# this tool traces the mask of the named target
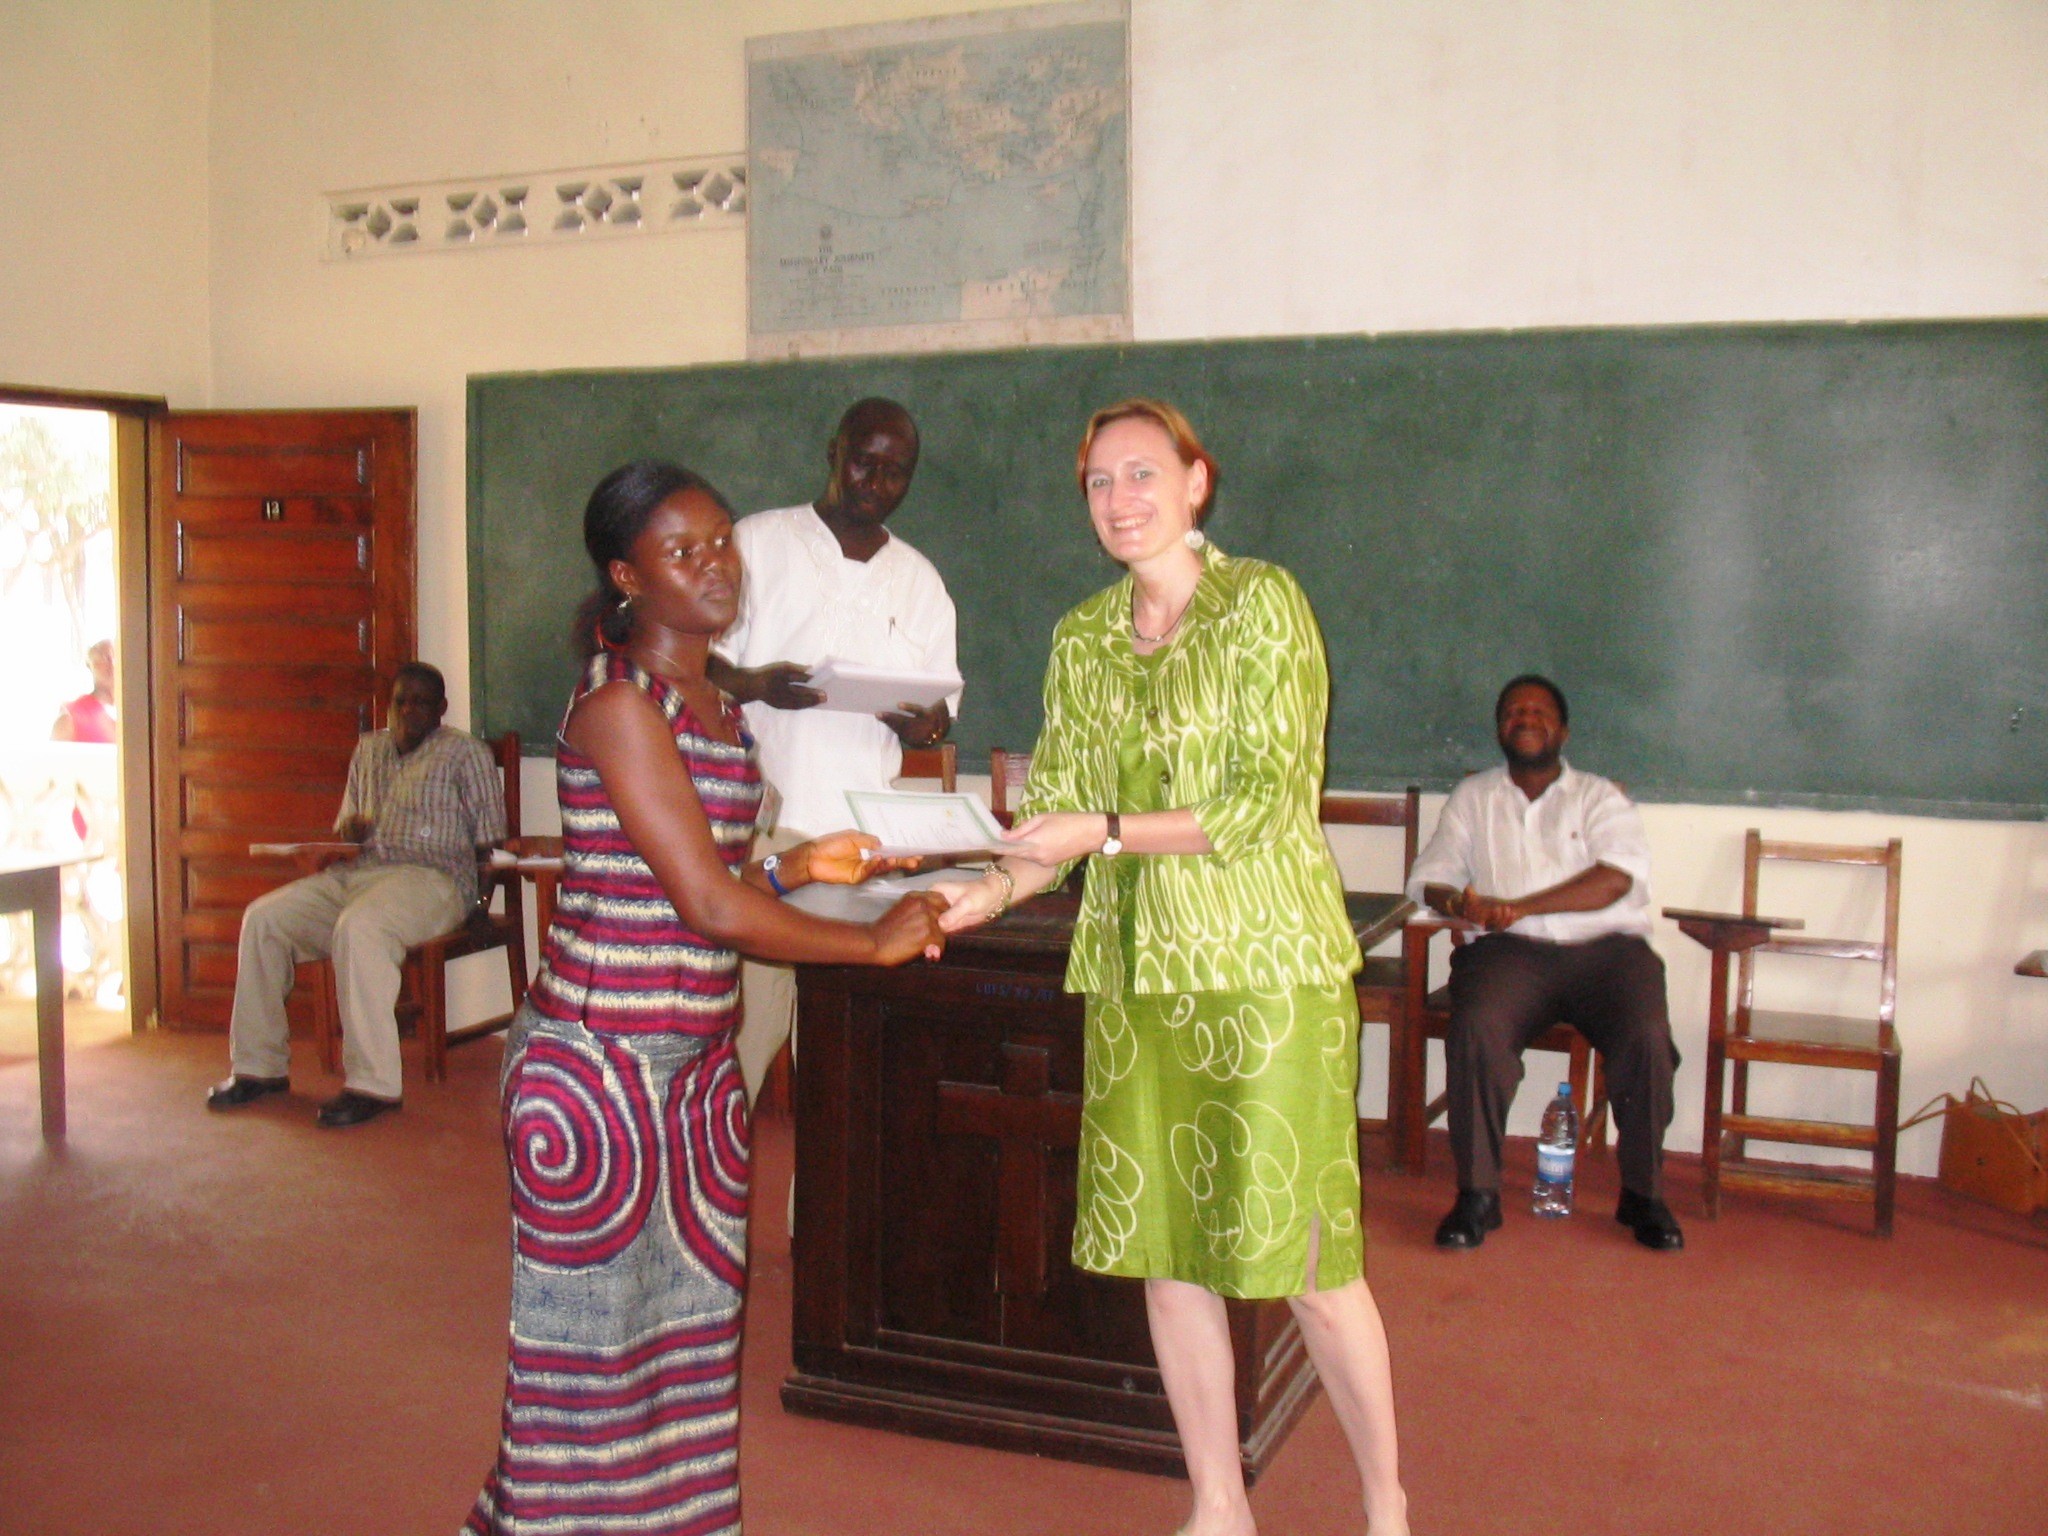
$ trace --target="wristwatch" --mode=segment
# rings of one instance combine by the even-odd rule
[[[773,890],[779,897],[788,895],[788,890],[778,877],[778,871],[782,861],[782,856],[779,852],[770,854],[762,860],[761,870]]]
[[[1121,826],[1119,813],[1111,811],[1106,813],[1107,834],[1099,849],[1101,855],[1116,856],[1122,852]]]

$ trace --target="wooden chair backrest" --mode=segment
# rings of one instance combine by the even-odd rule
[[[1764,839],[1758,829],[1748,829],[1745,840],[1742,912],[1753,917],[1762,910],[1758,904],[1760,876],[1765,861],[1878,867],[1884,870],[1886,884],[1882,940],[1843,939],[1789,934],[1742,952],[1738,960],[1737,1032],[1745,1030],[1754,1001],[1755,955],[1773,953],[1826,959],[1875,962],[1881,967],[1877,1019],[1888,1026],[1895,1021],[1897,946],[1903,841],[1895,838],[1883,845],[1818,844]]]
[[[1014,752],[995,747],[990,753],[991,773],[990,808],[1000,825],[1009,826],[1013,819],[1012,795],[1023,788],[1028,780],[1031,757],[1029,752]]]
[[[905,778],[938,780],[944,792],[951,793],[957,789],[957,745],[950,740],[933,747],[905,747],[902,751],[902,763],[899,776]]]
[[[1402,872],[1404,881],[1419,852],[1420,789],[1410,785],[1401,795],[1390,795],[1338,792],[1325,793],[1320,799],[1319,820],[1324,825],[1364,825],[1402,828],[1404,837]]]
[[[521,835],[521,768],[520,739],[517,732],[507,732],[487,743],[501,774],[507,836],[501,846],[510,846]],[[487,911],[500,888],[506,892],[508,910],[517,909],[521,900],[520,877],[515,870],[492,868],[487,858],[480,863],[477,891],[477,911]]]
[[[507,838],[521,835],[521,764],[520,739],[517,732],[506,732],[489,743],[502,775]]]

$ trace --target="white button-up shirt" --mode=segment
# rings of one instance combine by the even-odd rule
[[[1649,850],[1638,810],[1619,788],[1601,776],[1575,771],[1567,762],[1558,778],[1532,801],[1515,785],[1504,766],[1472,775],[1457,786],[1448,799],[1431,838],[1410,872],[1406,894],[1421,905],[1425,885],[1472,886],[1484,895],[1511,900],[1549,889],[1600,863],[1622,871],[1633,879],[1630,890],[1610,906],[1594,911],[1531,916],[1514,924],[1508,932],[1553,943],[1580,943],[1618,933],[1648,936],[1651,931]]]
[[[941,577],[930,561],[894,534],[868,562],[849,560],[813,508],[807,505],[756,513],[736,523],[735,536],[745,574],[739,616],[714,648],[736,667],[751,668],[787,660],[810,668],[830,656],[867,666],[957,674],[956,613]],[[759,745],[762,773],[779,797],[779,810],[762,823],[809,837],[852,826],[845,790],[886,790],[901,768],[901,746],[895,733],[873,716],[815,708],[790,712],[756,701],[743,706],[747,725]],[[957,719],[961,695],[956,691],[948,705]]]

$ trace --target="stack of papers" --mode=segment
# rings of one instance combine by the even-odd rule
[[[960,691],[964,682],[959,674],[900,671],[852,663],[828,656],[810,669],[806,685],[825,695],[820,708],[872,715],[898,712],[906,704],[925,710]]]

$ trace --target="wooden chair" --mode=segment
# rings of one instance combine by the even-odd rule
[[[487,864],[479,869],[478,902],[460,926],[409,949],[401,966],[401,993],[396,1012],[400,1022],[414,1021],[422,1047],[426,1081],[445,1081],[447,1049],[505,1029],[524,999],[527,987],[523,879],[515,868],[493,868]],[[513,1010],[452,1031],[447,1025],[446,968],[449,961],[501,948],[506,951]],[[330,1073],[340,1071],[340,1028],[332,962],[315,962],[317,982],[313,989],[314,1034],[323,1064]],[[520,753],[517,733],[506,733],[490,745],[502,774],[508,838],[518,836],[520,825]],[[503,893],[502,908],[492,911],[493,893]]]
[[[946,740],[935,747],[903,747],[899,777],[905,779],[938,780],[944,793],[954,793],[957,788],[957,744]]]
[[[1420,789],[1411,785],[1400,795],[1376,795],[1339,792],[1322,795],[1318,816],[1323,825],[1358,825],[1403,829],[1402,882],[1406,878],[1419,849]],[[1401,1033],[1399,1016],[1406,1003],[1406,947],[1400,956],[1367,955],[1355,980],[1360,1022],[1390,1025],[1390,1094],[1394,1047]],[[1360,1122],[1367,1129],[1387,1129],[1395,1118],[1390,1109],[1387,1123]]]
[[[1389,1115],[1392,1165],[1414,1174],[1425,1172],[1427,1159],[1426,1134],[1428,1126],[1446,1113],[1448,1093],[1426,1100],[1427,1041],[1446,1039],[1450,1020],[1449,986],[1428,989],[1429,945],[1437,934],[1449,931],[1454,946],[1467,942],[1469,925],[1425,918],[1408,923],[1403,938],[1404,1003],[1394,1023],[1390,1054]],[[1581,1112],[1580,1150],[1605,1147],[1608,1104],[1603,1064],[1582,1035],[1565,1021],[1550,1027],[1531,1041],[1528,1049],[1556,1052],[1567,1056],[1573,1100]]]
[[[1014,752],[995,747],[990,753],[990,808],[995,819],[1001,826],[1010,827],[1014,821],[1013,801],[1028,781],[1031,754],[1027,752]]]
[[[1743,914],[1757,915],[1761,867],[1768,861],[1882,868],[1885,881],[1883,938],[1875,941],[1785,935],[1740,953],[1733,1022],[1709,1019],[1702,1171],[1705,1212],[1717,1216],[1721,1185],[1786,1194],[1871,1201],[1878,1235],[1890,1236],[1894,1209],[1901,1056],[1894,1025],[1902,843],[1896,838],[1881,846],[1826,845],[1766,840],[1753,828],[1745,838]],[[1749,1068],[1755,1063],[1871,1072],[1877,1077],[1873,1123],[1851,1123],[1757,1116],[1748,1111]],[[1756,1005],[1757,957],[1768,954],[1871,963],[1879,969],[1874,1017],[1827,1015],[1762,1009]],[[1749,1139],[1869,1152],[1871,1170],[1779,1163],[1744,1156]],[[1724,1077],[1733,1079],[1731,1108],[1723,1112]]]

